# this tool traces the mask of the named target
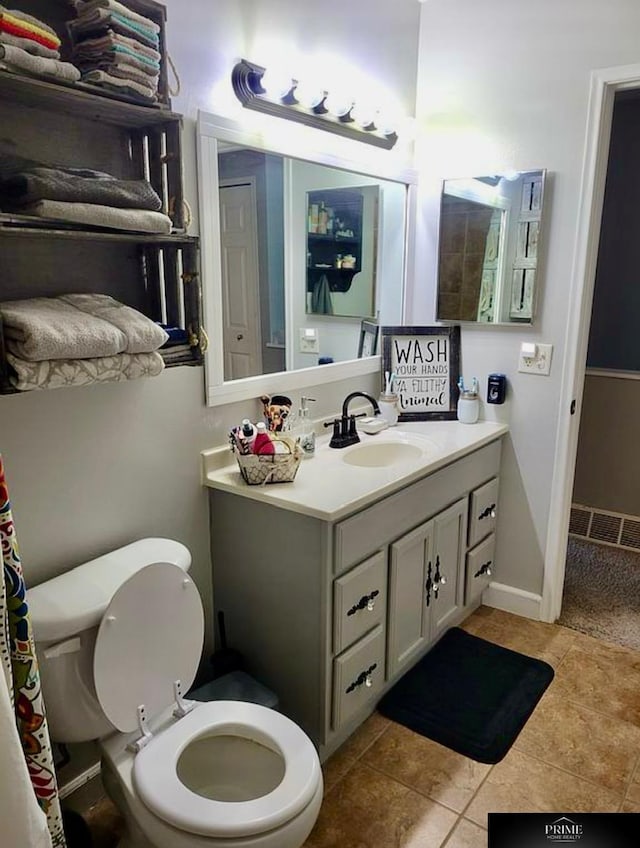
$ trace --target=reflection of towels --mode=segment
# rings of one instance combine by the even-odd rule
[[[24,207],[23,214],[98,227],[138,232],[169,234],[172,228],[172,222],[169,217],[159,212],[135,209],[120,209],[99,204],[66,202],[49,200],[44,200]]]
[[[312,313],[332,315],[333,309],[329,282],[327,276],[323,274],[318,280],[315,285],[312,293],[311,306]]]
[[[164,360],[158,352],[135,354],[122,353],[114,356],[83,359],[63,359],[29,362],[7,353],[7,360],[16,373],[10,377],[13,385],[20,391],[27,391],[37,389],[50,389],[69,386],[86,385],[98,382],[118,382],[145,377],[157,376],[164,368]]]
[[[25,71],[36,76],[47,76],[71,82],[77,82],[80,78],[80,72],[72,64],[55,59],[34,55],[18,47],[2,43],[0,47],[0,64],[11,70]]]

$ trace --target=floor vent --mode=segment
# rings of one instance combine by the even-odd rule
[[[640,517],[599,510],[574,503],[571,508],[569,531],[570,535],[591,540],[603,544],[636,551],[640,550]]]

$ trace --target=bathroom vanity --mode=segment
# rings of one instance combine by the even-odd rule
[[[245,656],[247,671],[278,693],[282,711],[296,721],[318,746],[324,759],[370,714],[383,693],[427,651],[445,629],[462,621],[479,604],[493,567],[501,445],[506,426],[490,422],[467,425],[451,421],[404,424],[375,436],[361,435],[362,443],[341,450],[331,449],[322,438],[314,459],[303,461],[294,483],[260,486],[246,486],[229,451],[203,452],[203,482],[209,489],[215,610],[224,610],[229,642]]]

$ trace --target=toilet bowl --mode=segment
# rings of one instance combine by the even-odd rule
[[[195,586],[186,574],[191,560],[185,547],[171,540],[145,539],[80,566],[29,591],[29,600],[52,739],[61,743],[94,738],[99,727],[104,787],[123,813],[128,829],[120,848],[300,848],[313,827],[322,802],[323,782],[317,751],[305,733],[288,717],[263,706],[238,701],[188,702],[181,694],[192,684],[201,652],[204,627],[201,603]]]

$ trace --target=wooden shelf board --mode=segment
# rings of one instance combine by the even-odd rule
[[[93,229],[84,229],[78,226],[52,219],[39,218],[11,213],[0,213],[0,235],[30,238],[64,238],[85,240],[102,241],[148,243],[186,243],[197,244],[199,238],[180,233],[159,234],[124,231]]]
[[[127,127],[137,128],[181,120],[181,116],[159,106],[138,104],[110,92],[97,93],[97,87],[82,83],[52,82],[38,78],[21,75],[0,69],[0,96],[4,99],[11,99],[23,105],[49,108],[53,105],[60,111],[89,119]]]

